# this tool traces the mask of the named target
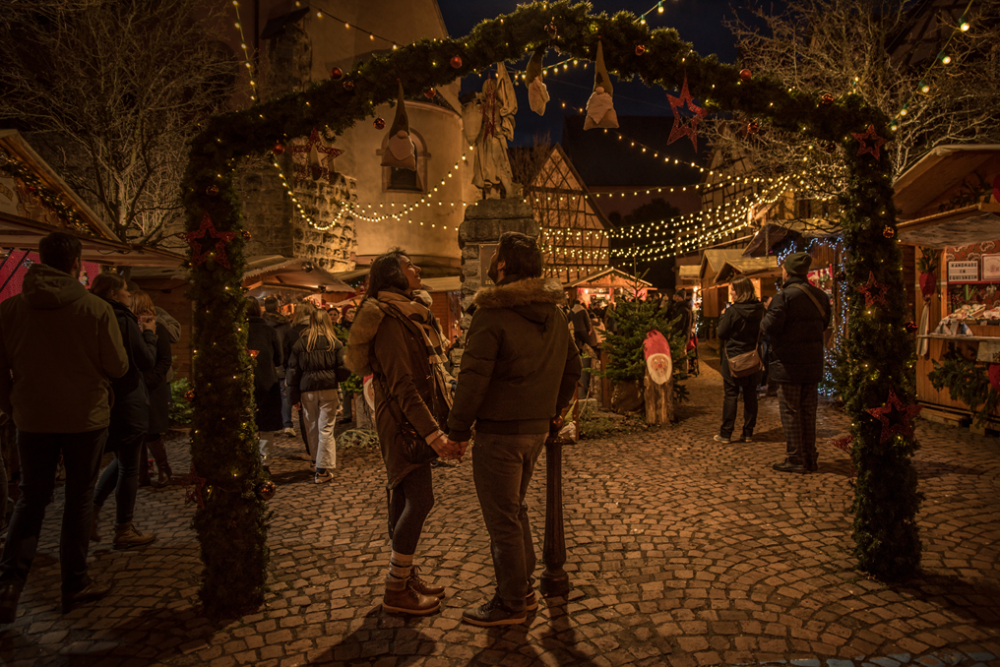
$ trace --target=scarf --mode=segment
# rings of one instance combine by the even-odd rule
[[[433,370],[439,388],[449,408],[452,406],[452,397],[451,377],[444,368],[448,358],[443,348],[445,337],[437,319],[427,306],[400,293],[393,291],[379,291],[378,300],[383,307],[392,309],[406,319],[416,324],[422,336],[429,364]]]

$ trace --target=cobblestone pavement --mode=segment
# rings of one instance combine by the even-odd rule
[[[821,407],[819,473],[802,477],[773,472],[769,466],[782,458],[783,443],[775,399],[764,399],[754,443],[725,446],[712,441],[721,413],[721,379],[705,362],[700,377],[690,382],[691,398],[674,427],[603,441],[584,441],[565,450],[564,471],[568,569],[574,588],[568,599],[545,599],[526,627],[477,629],[460,623],[462,610],[491,596],[492,573],[487,537],[474,496],[470,464],[435,470],[437,500],[416,556],[425,573],[448,586],[443,612],[420,620],[384,615],[377,605],[388,554],[383,471],[375,451],[342,448],[334,482],[314,486],[298,439],[282,439],[273,472],[279,492],[271,502],[271,585],[264,608],[230,623],[213,623],[200,616],[195,602],[199,576],[198,547],[183,489],[141,490],[136,522],[161,536],[150,548],[121,553],[110,550],[108,537],[92,550],[93,574],[113,577],[117,586],[111,597],[63,616],[58,609],[57,539],[62,493],[58,490],[17,622],[0,630],[0,663],[13,666],[296,665],[458,666],[463,665],[728,665],[785,662],[812,667],[1000,664],[1000,588],[998,566],[1000,441],[921,421],[917,465],[925,500],[919,516],[924,548],[922,576],[910,582],[890,586],[867,579],[853,568],[850,513],[851,473],[847,457],[828,443],[843,432],[847,420],[830,405]],[[529,494],[539,554],[544,510],[544,456]],[[169,448],[177,470],[188,467],[183,441]]]

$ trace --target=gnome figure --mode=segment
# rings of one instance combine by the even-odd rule
[[[595,84],[594,91],[587,103],[587,113],[584,125],[584,130],[596,128],[619,128],[617,116],[613,106],[613,88],[605,66],[602,45],[599,40],[597,49]]]
[[[393,123],[390,129],[390,137],[386,149],[383,154],[381,165],[384,166],[408,169],[412,171],[416,170],[415,148],[410,137],[408,118],[405,107],[403,87],[400,81],[399,86],[398,102]]]
[[[672,359],[669,345],[662,333],[656,330],[650,330],[644,343],[644,354],[650,378],[658,385],[662,385],[669,381],[672,375]]]
[[[535,51],[527,66],[526,75],[526,79],[528,86],[528,95],[529,105],[532,111],[543,117],[548,102],[550,98],[545,84],[541,75],[544,49],[540,49]]]

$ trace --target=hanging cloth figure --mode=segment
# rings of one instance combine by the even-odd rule
[[[613,129],[619,127],[615,110],[613,106],[613,88],[604,61],[602,43],[598,40],[597,53],[595,63],[596,70],[594,91],[587,103],[587,113],[584,125],[584,130],[599,128],[606,128]]]
[[[404,99],[404,92],[401,82],[399,82],[398,102],[396,108],[394,120],[390,130],[390,137],[386,149],[383,153],[381,165],[391,167],[401,168],[416,171],[415,149],[411,139]]]
[[[541,75],[544,51],[544,49],[540,48],[534,52],[527,66],[526,73],[526,79],[528,86],[528,96],[530,109],[540,116],[544,116],[545,110],[548,102],[550,98],[545,84]]]
[[[498,63],[496,83],[490,78],[485,82],[481,94],[477,96],[482,117],[482,125],[475,144],[474,158],[473,184],[482,190],[484,198],[518,197],[521,189],[513,183],[513,176],[508,157],[507,142],[514,138],[515,117],[518,106],[512,83],[504,64]]]

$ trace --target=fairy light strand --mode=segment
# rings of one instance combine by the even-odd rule
[[[238,30],[240,35],[241,46],[245,59],[245,65],[249,72],[250,83],[251,87],[251,99],[254,103],[258,101],[257,92],[257,83],[255,79],[253,66],[251,61],[251,57],[244,33],[240,13],[238,0],[233,0],[233,4],[236,16],[236,21],[235,26]]]

